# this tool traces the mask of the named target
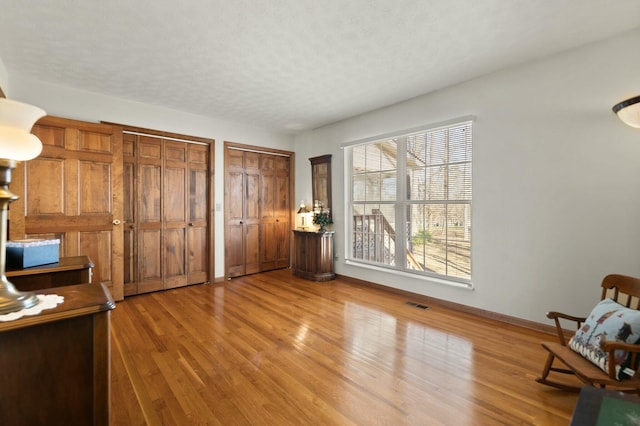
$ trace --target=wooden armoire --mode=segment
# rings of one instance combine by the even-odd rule
[[[292,202],[294,153],[285,151],[267,151],[263,148],[240,145],[225,142],[225,277],[230,278],[270,270],[289,267],[293,208]]]

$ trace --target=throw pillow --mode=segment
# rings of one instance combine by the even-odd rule
[[[609,360],[609,355],[600,348],[605,340],[609,341],[614,340],[620,342],[636,344],[640,343],[640,311],[627,308],[611,299],[604,299],[595,306],[581,327],[569,342],[569,347],[608,373],[608,363],[612,361],[616,363],[616,373],[618,381],[629,377],[634,373],[624,369],[629,367],[635,370],[638,365],[630,366],[630,356],[626,351],[618,350],[614,352],[615,360]]]

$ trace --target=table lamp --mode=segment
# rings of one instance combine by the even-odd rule
[[[302,201],[299,209],[297,212],[297,214],[301,215],[301,229],[305,230],[307,229],[306,222],[306,215],[311,212],[310,211],[305,205],[304,201]]]
[[[42,143],[36,136],[30,133],[34,123],[47,114],[42,109],[26,104],[0,97],[0,314],[4,314],[17,311],[34,306],[39,302],[35,294],[18,291],[8,280],[6,276],[6,252],[8,205],[19,198],[9,190],[12,171],[15,167],[17,161],[24,161],[32,159],[38,156],[42,150]]]

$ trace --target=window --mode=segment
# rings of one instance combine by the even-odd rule
[[[349,243],[352,247],[347,259],[354,262],[371,264],[417,274],[433,276],[466,283],[471,282],[471,214],[472,192],[472,121],[459,121],[454,124],[415,131],[402,135],[386,137],[377,140],[351,144],[346,147],[347,163],[351,173],[346,181],[350,187],[346,192],[350,194],[347,226],[351,229]]]

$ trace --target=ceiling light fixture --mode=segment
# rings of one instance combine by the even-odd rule
[[[619,104],[614,105],[612,109],[624,123],[632,127],[640,128],[640,96],[636,96],[623,101],[618,103]]]

